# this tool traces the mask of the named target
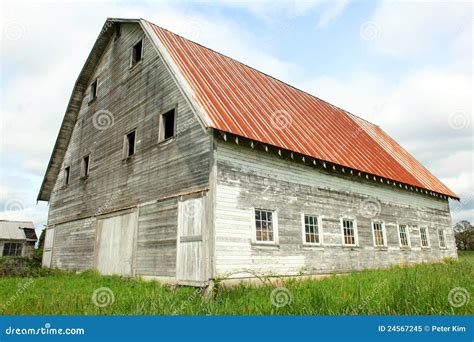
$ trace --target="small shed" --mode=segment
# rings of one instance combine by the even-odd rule
[[[14,221],[0,220],[0,256],[33,256],[35,246],[37,239],[35,228],[33,222],[27,221]]]

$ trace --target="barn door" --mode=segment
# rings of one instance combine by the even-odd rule
[[[205,197],[186,199],[178,202],[178,225],[177,248],[177,264],[176,268],[177,272],[176,276],[178,284],[189,285],[203,285],[206,280],[206,266],[207,260],[204,242],[205,230]]]
[[[54,232],[55,232],[54,228],[47,228],[45,234],[44,248],[43,251],[42,266],[45,267],[49,268],[51,267],[52,257],[52,253],[54,238]]]
[[[108,275],[114,274],[128,276],[133,275],[135,238],[137,222],[137,213],[132,211],[127,211],[120,214],[116,214],[102,218],[97,220],[96,251],[96,259],[95,263],[97,269],[101,274]]]

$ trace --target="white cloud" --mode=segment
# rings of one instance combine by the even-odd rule
[[[320,16],[316,26],[319,29],[326,27],[333,21],[337,19],[343,12],[348,4],[348,0],[336,0],[338,1],[330,2],[329,5],[325,10],[323,10]]]
[[[384,1],[377,8],[373,16],[370,20],[374,22],[380,30],[378,38],[374,42],[376,50],[388,55],[401,58],[411,58],[419,56],[425,56],[444,48],[438,42],[454,39],[466,26],[470,26],[472,22],[472,6],[471,2],[431,1]]]

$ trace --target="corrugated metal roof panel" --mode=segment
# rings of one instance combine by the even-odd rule
[[[5,240],[25,240],[26,238],[24,230],[21,228],[35,229],[33,222],[23,221],[6,221],[0,220],[0,239]]]
[[[193,92],[194,99],[208,115],[210,120],[210,127],[313,157],[403,183],[426,189],[457,198],[458,197],[392,139],[378,127],[352,115],[341,109],[237,61],[200,45],[150,23],[154,31]]]

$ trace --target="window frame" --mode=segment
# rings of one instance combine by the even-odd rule
[[[322,246],[323,242],[322,225],[322,217],[321,215],[313,214],[302,212],[300,218],[301,216],[301,226],[302,238],[302,242],[304,246]],[[317,225],[318,231],[318,238],[319,242],[318,243],[312,242],[307,242],[306,239],[306,228],[305,217],[307,216],[316,218]]]
[[[371,226],[373,241],[373,246],[377,248],[386,248],[388,245],[387,239],[386,232],[385,222],[381,220],[372,220],[371,222]],[[383,244],[382,245],[378,245],[376,244],[375,231],[375,224],[381,224]]]
[[[441,249],[447,249],[446,239],[445,230],[441,228],[438,228],[437,231],[439,247]],[[442,232],[443,239],[443,246],[441,245],[440,232]]]
[[[158,127],[158,142],[160,143],[165,142],[171,140],[177,136],[177,106],[173,107],[161,112],[158,119],[159,120]],[[164,116],[170,112],[174,110],[173,130],[173,134],[171,137],[165,138],[165,131]]]
[[[428,227],[424,226],[423,227],[419,227],[420,245],[421,248],[424,249],[430,249],[431,247],[429,235]],[[422,231],[422,229],[425,229],[427,244],[427,246],[423,246]]]
[[[408,249],[411,248],[410,232],[410,226],[406,224],[397,224],[397,230],[399,243],[399,247],[402,248]],[[402,242],[400,232],[400,227],[403,226],[406,228],[406,233],[407,245],[402,245]]]
[[[71,166],[69,165],[64,167],[64,171],[63,186],[66,187],[70,184],[71,172]]]
[[[255,244],[260,245],[258,244],[265,245],[278,245],[279,243],[278,228],[278,214],[277,210],[269,209],[265,209],[261,207],[254,207],[252,211],[253,215],[252,217],[253,223],[253,234],[252,239],[251,241]],[[272,224],[273,240],[264,241],[260,240],[257,240],[256,214],[257,211],[271,212],[272,214]]]
[[[357,219],[353,217],[349,217],[345,216],[340,218],[340,226],[342,242],[342,246],[347,247],[358,247],[359,245],[358,234],[357,223]],[[354,237],[354,244],[347,244],[345,243],[344,226],[344,221],[352,221],[353,223]]]
[[[144,55],[144,37],[142,37],[136,41],[132,46],[130,56],[130,69],[131,69],[138,65],[143,61]],[[140,58],[140,59],[134,61],[134,56],[135,48],[141,41]]]
[[[90,172],[90,164],[91,162],[90,153],[86,155],[84,155],[81,159],[81,178],[86,178],[89,176]],[[85,160],[86,158],[88,159],[87,166],[87,168],[85,164]]]
[[[136,128],[129,131],[125,134],[124,133],[123,143],[122,156],[122,160],[126,160],[130,159],[136,155],[137,151],[137,130]],[[128,136],[133,133],[134,133],[133,153],[129,155],[128,151],[129,151],[130,146]]]
[[[3,256],[22,256],[23,250],[23,245],[22,243],[12,242],[6,242],[3,244],[2,255]],[[19,255],[18,253],[5,255],[6,247],[8,245],[14,245],[16,246],[15,251],[16,253],[19,249]],[[11,250],[11,246],[9,249],[9,253]]]

